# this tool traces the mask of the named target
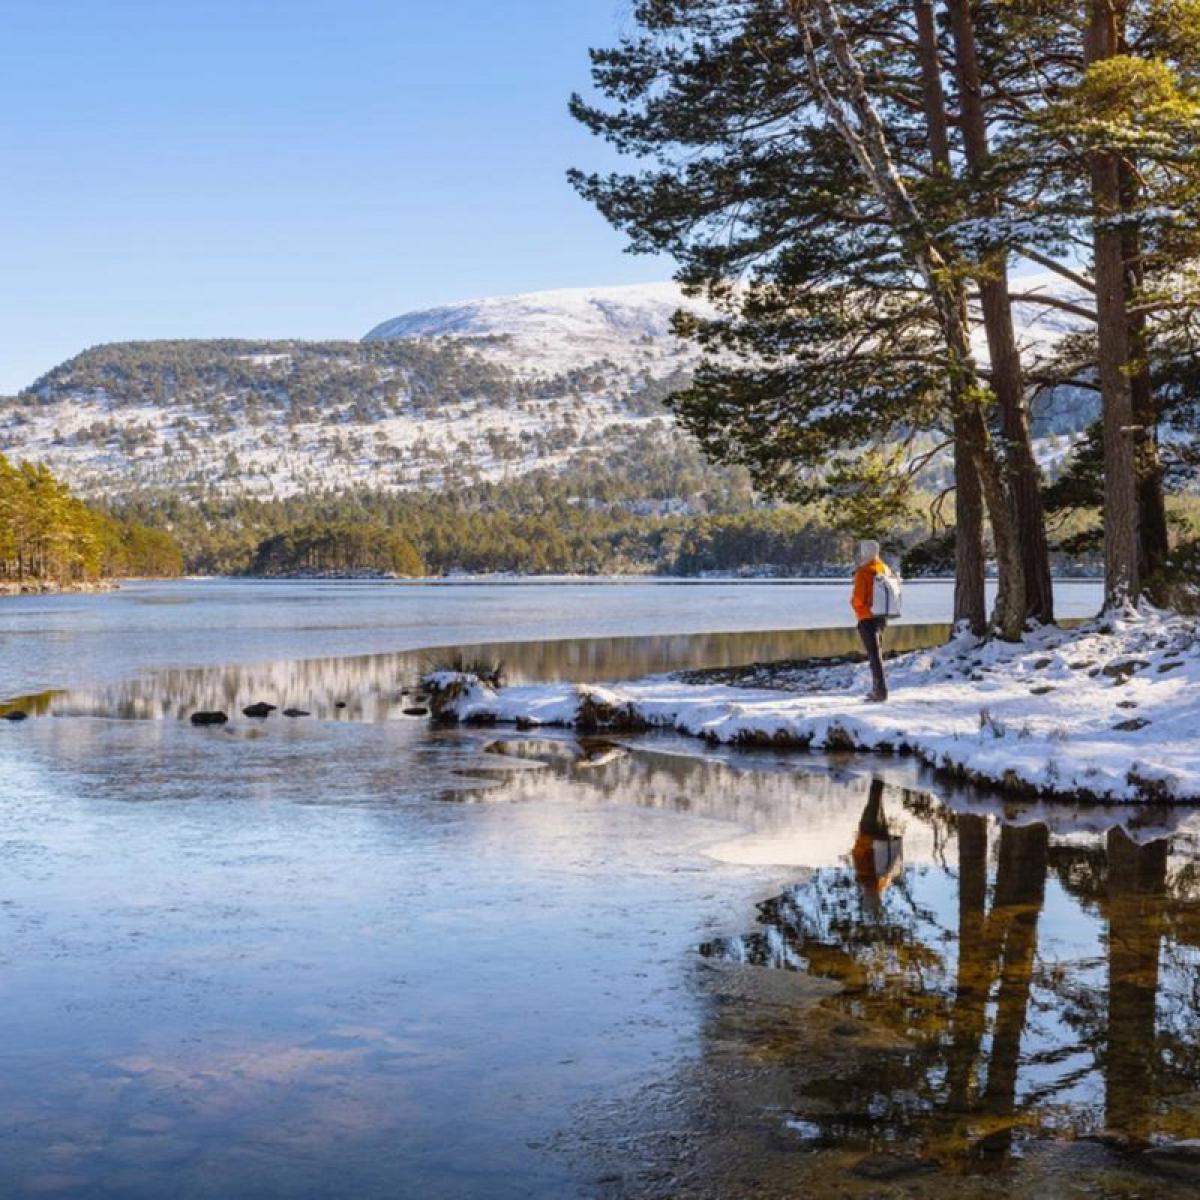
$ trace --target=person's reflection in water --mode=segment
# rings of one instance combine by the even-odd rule
[[[852,860],[863,900],[864,910],[873,916],[881,912],[881,896],[903,871],[902,838],[891,834],[883,808],[884,781],[877,778],[872,780],[866,806],[862,814],[852,852]]]

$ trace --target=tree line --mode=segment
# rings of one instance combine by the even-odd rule
[[[127,521],[168,525],[183,550],[187,571],[200,574],[263,574],[383,572],[405,575],[472,573],[697,575],[707,572],[773,571],[784,574],[821,574],[851,563],[855,528],[820,503],[751,506],[738,471],[693,472],[690,456],[682,455],[669,470],[657,459],[649,476],[632,478],[621,470],[582,469],[568,478],[543,470],[515,480],[439,491],[303,493],[284,499],[214,496],[198,500],[157,494],[123,502],[114,512]],[[953,567],[953,547],[929,541],[935,527],[931,512],[936,496],[917,492],[906,510],[890,514],[891,550],[905,555],[912,574],[944,574]],[[1073,557],[1057,556],[1057,569],[1075,574],[1095,569],[1096,554],[1084,543]],[[1064,528],[1078,537],[1087,529],[1084,520],[1072,519]]]
[[[176,576],[182,571],[182,553],[169,531],[136,522],[122,522],[79,501],[45,466],[23,462],[15,465],[0,453],[0,579],[7,581],[45,581],[62,583],[131,576]]]
[[[598,104],[573,97],[575,117],[639,164],[629,173],[570,174],[575,186],[630,238],[632,250],[673,255],[685,287],[719,305],[716,319],[677,316],[677,328],[706,352],[693,383],[671,399],[678,418],[715,461],[745,465],[761,493],[796,502],[833,497],[864,534],[887,534],[930,457],[908,452],[916,438],[932,436],[953,462],[952,531],[957,621],[1013,639],[1030,619],[1050,622],[1055,616],[1046,505],[1098,505],[1108,608],[1119,607],[1166,586],[1173,552],[1165,492],[1196,480],[1200,362],[1200,4],[1195,0],[1011,0],[1001,6],[942,0],[644,0],[635,6],[633,30],[615,47],[591,53]],[[1059,493],[1048,498],[1032,445],[1029,402],[1040,390],[1066,387],[1098,393],[1101,418]],[[1012,312],[1021,303],[1073,326],[1053,349],[1020,345]],[[999,574],[999,594],[990,619],[983,602],[988,530]],[[1017,267],[1047,272],[1056,285],[1025,289]]]

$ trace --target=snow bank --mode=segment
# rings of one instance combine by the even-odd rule
[[[1039,629],[1015,645],[960,636],[945,646],[904,656],[890,664],[891,702],[869,705],[860,698],[870,687],[865,665],[844,665],[783,672],[759,668],[750,687],[736,687],[663,677],[606,687],[561,684],[494,689],[474,677],[444,673],[427,679],[435,714],[448,721],[622,730],[667,728],[720,743],[796,746],[815,750],[914,753],[933,766],[976,782],[1048,797],[1200,803],[1200,622],[1144,607],[1072,630]]]

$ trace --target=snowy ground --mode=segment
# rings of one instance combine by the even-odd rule
[[[760,667],[747,687],[661,677],[608,687],[559,684],[494,689],[474,677],[441,672],[428,681],[437,713],[463,721],[624,729],[665,728],[723,743],[790,745],[818,750],[914,753],[929,764],[967,778],[1028,794],[1158,802],[1200,802],[1200,622],[1146,608],[1135,614],[1107,618],[1073,630],[1041,629],[1016,645],[961,637],[941,648],[906,655],[890,663],[891,700],[884,706],[862,702],[869,685],[865,664],[816,667],[783,672]]]

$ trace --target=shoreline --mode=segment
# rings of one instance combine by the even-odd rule
[[[1052,627],[1030,632],[1021,643],[981,642],[963,635],[936,649],[912,651],[890,661],[891,700],[879,706],[860,699],[868,684],[865,664],[763,664],[732,672],[737,684],[696,682],[682,672],[619,685],[529,685],[498,689],[467,673],[439,672],[425,678],[435,719],[450,723],[574,728],[583,732],[633,733],[665,729],[718,744],[823,752],[913,755],[944,776],[1001,791],[1054,800],[1164,804],[1200,804],[1200,746],[1193,732],[1200,724],[1200,621],[1144,608],[1135,613],[1106,617],[1070,630]]]
[[[0,597],[37,596],[76,594],[97,594],[118,591],[127,580],[104,579],[100,580],[63,582],[46,580],[0,581]]]

